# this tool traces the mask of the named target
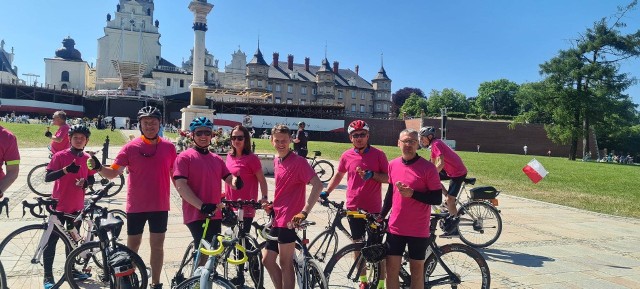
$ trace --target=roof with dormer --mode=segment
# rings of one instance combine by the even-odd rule
[[[288,69],[288,63],[286,62],[279,61],[277,67],[271,66],[269,67],[268,76],[271,79],[294,80],[305,82],[315,82],[317,72],[328,67],[325,66],[309,65],[309,71],[306,71],[304,64],[293,63],[293,70]],[[335,74],[335,85],[346,87],[356,87],[362,89],[373,89],[373,86],[367,81],[350,69],[339,69],[337,74]]]
[[[332,72],[332,69],[327,58],[325,57],[326,58],[322,60],[321,66],[320,66],[318,71],[321,72]]]
[[[17,75],[15,71],[13,69],[10,62],[6,52],[4,50],[0,50],[0,71],[8,72],[9,73],[17,77]]]
[[[259,48],[258,48],[255,53],[253,59],[247,64],[256,64],[268,66],[268,65],[264,59],[262,54]]]

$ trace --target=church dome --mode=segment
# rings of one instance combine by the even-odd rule
[[[59,49],[57,49],[55,53],[56,57],[61,58],[65,60],[80,61],[82,61],[81,54],[78,50],[74,48],[75,44],[74,40],[68,36],[68,37],[62,40],[63,47]]]

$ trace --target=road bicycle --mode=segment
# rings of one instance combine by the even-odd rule
[[[46,182],[45,179],[49,162],[44,163],[34,167],[30,170],[27,176],[27,184],[31,191],[40,196],[45,197],[50,197],[53,190],[54,182]],[[113,190],[107,195],[104,197],[113,197],[121,191],[125,183],[125,178],[123,174],[118,175],[117,177],[111,180],[104,178],[98,173],[94,174],[95,182],[89,187],[85,194],[89,195],[100,189],[104,188],[108,183],[115,183]],[[93,152],[97,154],[100,150]],[[51,158],[52,154],[48,157]],[[110,165],[104,165],[108,167]]]
[[[124,223],[122,219],[111,214],[105,209],[101,209],[100,216],[96,218],[94,232],[98,237],[98,241],[87,242],[70,252],[66,259],[64,267],[65,279],[72,289],[89,288],[134,289],[146,289],[148,284],[148,273],[145,264],[140,256],[124,245],[117,242],[121,230]],[[82,272],[89,276],[89,279],[79,280],[73,277],[73,272]]]
[[[238,238],[230,239],[226,239],[221,235],[217,235],[212,242],[214,246],[219,246],[217,249],[213,249],[212,245],[205,240],[201,240],[199,252],[209,257],[205,265],[197,268],[193,276],[178,284],[175,289],[203,289],[220,288],[235,289],[236,287],[228,280],[219,274],[216,269],[219,263],[218,259],[222,256],[226,257],[225,262],[236,265],[240,265],[247,262],[249,254],[259,254],[259,247],[252,251],[248,251],[240,245]],[[227,256],[231,256],[236,251],[241,253],[243,257],[239,259],[233,259]]]
[[[348,215],[348,211],[344,207],[344,201],[338,203],[322,197],[319,201],[321,205],[330,208],[328,212],[330,221],[325,230],[316,236],[308,245],[309,251],[314,258],[324,263],[328,257],[335,255],[338,249],[339,239],[336,230],[337,229],[346,235],[349,240],[354,241],[352,236],[342,223],[342,220]]]
[[[1,260],[0,261],[0,289],[7,289],[7,284],[5,272]],[[0,217],[2,216],[2,212],[3,208],[6,208],[7,218],[8,216],[8,205],[9,199],[7,198],[3,198],[0,202]]]
[[[296,233],[296,252],[293,257],[295,274],[298,285],[298,288],[303,289],[318,288],[323,289],[328,289],[328,283],[320,262],[311,255],[306,245],[308,242],[306,235],[307,226],[315,225],[315,222],[305,220],[296,225],[292,224],[291,227],[298,231],[302,231],[302,239]],[[270,236],[269,233],[273,220],[273,209],[270,214],[272,218],[267,224],[261,225],[256,222],[251,223],[255,228],[261,232],[259,234],[268,240],[277,241],[278,237]],[[266,246],[266,242],[262,242],[259,246],[260,250]]]
[[[312,158],[307,157],[307,160],[310,160],[309,164],[314,170],[321,181],[326,183],[333,177],[334,173],[334,168],[333,164],[328,161],[324,160],[318,160],[317,158],[322,155],[320,151],[313,151],[314,155]]]
[[[496,207],[498,204],[497,196],[500,193],[494,187],[488,186],[483,186],[477,187],[467,190],[466,185],[475,185],[476,178],[465,178],[461,187],[459,196],[456,200],[456,205],[458,208],[457,216],[460,220],[457,226],[460,239],[463,243],[476,248],[481,248],[489,246],[496,242],[502,231],[502,219],[499,211]],[[437,206],[432,206],[432,211],[437,212],[441,209]],[[444,221],[441,221],[441,227],[443,227]]]
[[[95,237],[93,217],[100,207],[96,203],[107,194],[113,184],[109,184],[103,189],[96,192],[89,200],[78,216],[70,215],[55,211],[57,201],[53,199],[38,197],[36,203],[22,202],[24,215],[28,209],[34,217],[42,219],[42,223],[28,225],[20,228],[7,235],[5,239],[0,243],[0,261],[4,264],[8,287],[13,289],[42,287],[45,261],[52,262],[52,273],[55,286],[59,286],[64,280],[64,257],[59,257],[52,260],[45,260],[44,252],[51,236],[55,236],[59,239],[55,248],[57,255],[64,256],[62,252],[69,252],[85,242],[89,242]],[[75,236],[63,226],[59,218],[63,217],[73,219],[75,224],[82,221],[82,226],[80,232],[80,237]],[[110,214],[117,215],[126,218],[126,214],[120,210],[108,210]],[[48,213],[43,214],[43,207]]]

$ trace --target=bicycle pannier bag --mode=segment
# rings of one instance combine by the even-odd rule
[[[470,195],[472,199],[495,199],[498,194],[498,191],[492,186],[479,186],[481,187],[476,187],[472,189],[470,189]]]

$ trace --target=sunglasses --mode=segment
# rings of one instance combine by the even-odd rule
[[[195,134],[197,136],[210,136],[212,135],[212,131],[204,130],[200,131],[196,131]]]
[[[417,143],[419,141],[415,139],[409,139],[407,140],[400,140],[400,142],[406,145],[413,145]]]
[[[363,138],[367,136],[367,133],[361,133],[359,134],[353,134],[351,135],[352,137],[357,139],[358,138]]]
[[[243,136],[231,136],[231,138],[230,136],[231,140],[236,141],[244,141],[245,137]]]
[[[141,156],[148,158],[155,156],[155,155],[157,151],[157,142],[154,147],[154,149],[152,153],[145,153],[140,150],[140,147],[138,151]]]

